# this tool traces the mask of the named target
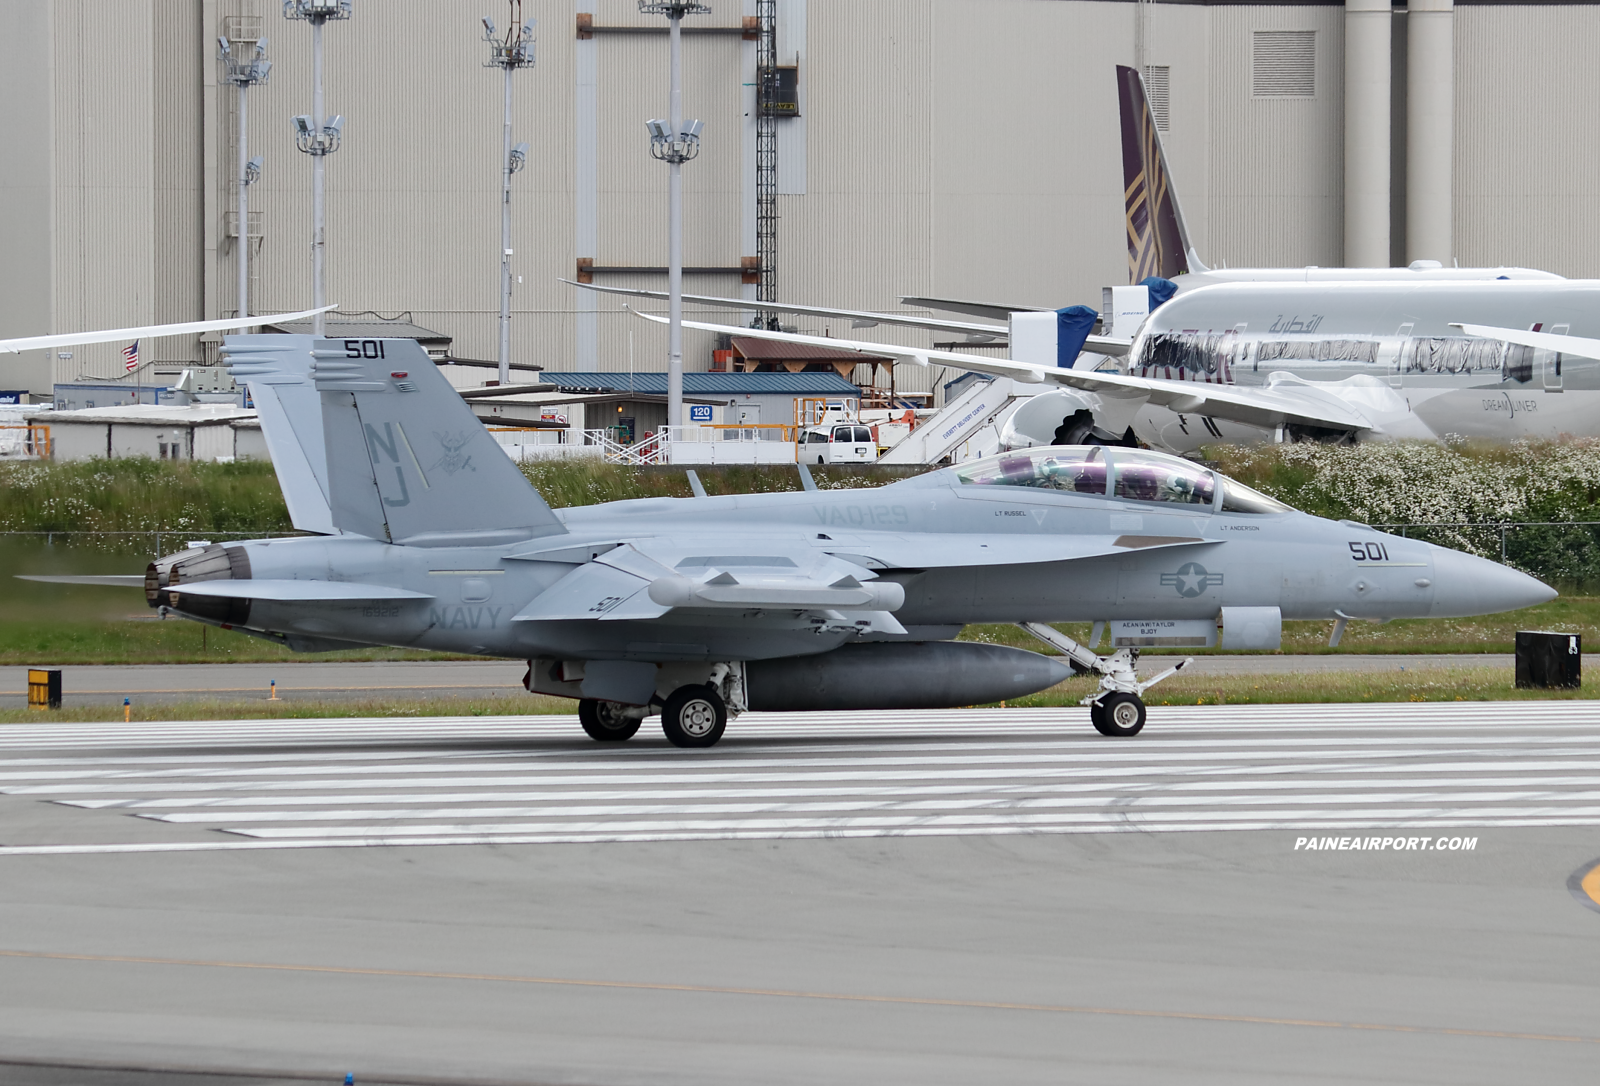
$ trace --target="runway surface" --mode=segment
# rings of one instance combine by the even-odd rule
[[[35,832],[7,831],[0,852],[229,849],[977,834],[1397,829],[1442,833],[1462,827],[1600,825],[1600,702],[1157,708],[1146,733],[1133,743],[1108,743],[1087,728],[1084,709],[1031,709],[835,714],[745,714],[712,752],[684,752],[665,744],[651,721],[640,739],[613,747],[583,743],[575,717],[418,720],[325,720],[16,726],[0,732],[0,794],[82,813],[35,819]],[[55,756],[8,756],[47,743]],[[77,840],[91,824],[102,840]],[[195,745],[232,750],[194,754]]]
[[[156,1082],[129,1069],[180,1068],[364,1082],[645,1083],[1244,1083],[1581,1081],[1600,1055],[1600,913],[1582,905],[1600,849],[1600,702],[1158,707],[1135,740],[1100,738],[1079,709],[742,716],[710,751],[670,748],[652,721],[627,745],[592,744],[569,717],[34,724],[0,727],[0,1081],[77,1082],[60,1064],[92,1062],[105,1086]],[[1307,851],[1300,838],[1389,845]]]
[[[144,703],[162,703],[204,697],[232,700],[265,699],[275,680],[280,699],[357,699],[436,697],[480,698],[520,694],[526,663],[519,661],[414,661],[337,663],[293,662],[277,664],[63,665],[63,685],[68,704],[111,704],[131,696]],[[1358,654],[1289,655],[1223,655],[1198,653],[1192,666],[1193,673],[1222,675],[1344,671],[1383,672],[1424,668],[1513,667],[1510,654],[1445,655],[1441,654],[1378,655]],[[0,708],[26,705],[26,667],[0,667]],[[1149,655],[1143,667],[1147,671],[1168,666],[1174,658]],[[1584,656],[1584,669],[1600,667],[1600,656]]]

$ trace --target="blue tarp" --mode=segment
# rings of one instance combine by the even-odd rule
[[[1057,368],[1072,368],[1087,339],[1099,317],[1098,312],[1085,305],[1074,305],[1056,311],[1057,315]]]
[[[1150,276],[1143,280],[1140,285],[1147,287],[1149,294],[1149,307],[1152,312],[1167,301],[1171,299],[1177,290],[1176,284],[1169,280],[1154,276]]]

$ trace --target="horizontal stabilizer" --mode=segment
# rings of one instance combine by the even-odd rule
[[[19,579],[37,582],[62,584],[131,587],[143,588],[145,584],[145,574],[130,574],[128,575],[14,575]]]
[[[277,579],[219,579],[174,585],[162,590],[181,596],[199,596],[291,602],[321,602],[387,600],[427,600],[436,598],[427,594],[389,586],[350,582]]]

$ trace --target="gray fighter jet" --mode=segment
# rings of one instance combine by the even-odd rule
[[[932,472],[883,487],[631,501],[552,511],[412,340],[249,336],[229,338],[228,357],[254,387],[282,389],[284,410],[262,416],[274,448],[302,447],[284,483],[295,506],[340,534],[213,545],[166,556],[149,565],[144,585],[150,607],[312,651],[378,644],[528,659],[527,689],[577,699],[584,730],[598,741],[627,740],[658,710],[666,737],[681,747],[711,746],[739,711],[954,707],[1015,697],[1053,686],[1072,672],[1062,658],[952,639],[968,623],[1016,623],[1101,680],[1085,702],[1103,735],[1135,735],[1146,721],[1141,693],[1182,666],[1142,680],[1134,667],[1141,647],[1277,648],[1283,619],[1336,619],[1335,639],[1349,620],[1466,616],[1527,607],[1556,595],[1539,581],[1497,563],[1356,525],[1311,517],[1193,463],[1161,453],[1088,446],[1037,448]],[[1047,623],[1094,621],[1091,645],[1076,644]],[[307,374],[320,398],[320,429],[304,416]],[[1093,651],[1109,633],[1113,653]]]

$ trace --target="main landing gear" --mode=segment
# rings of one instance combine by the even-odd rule
[[[718,692],[709,685],[681,687],[668,697],[661,710],[662,728],[669,742],[676,746],[686,748],[712,747],[722,736],[726,726],[728,713],[726,704]]]
[[[645,708],[629,706],[616,702],[593,699],[580,699],[578,709],[579,720],[585,732],[593,739],[603,742],[619,742],[628,740],[638,732],[646,712]]]
[[[1135,736],[1146,722],[1146,707],[1140,695],[1146,690],[1186,667],[1193,659],[1186,659],[1148,680],[1140,682],[1135,672],[1136,650],[1123,648],[1107,657],[1102,657],[1044,623],[1024,622],[1017,625],[1033,636],[1062,652],[1075,668],[1098,673],[1100,677],[1099,689],[1081,702],[1089,707],[1092,724],[1100,734],[1111,737]]]
[[[705,683],[690,683],[677,687],[663,702],[655,698],[650,706],[636,706],[595,699],[580,699],[579,718],[585,732],[593,739],[603,742],[618,742],[630,739],[637,733],[644,718],[659,707],[662,729],[669,742],[681,748],[703,748],[713,746],[722,738],[730,717],[736,717],[746,706],[743,663],[734,662],[713,665]]]

